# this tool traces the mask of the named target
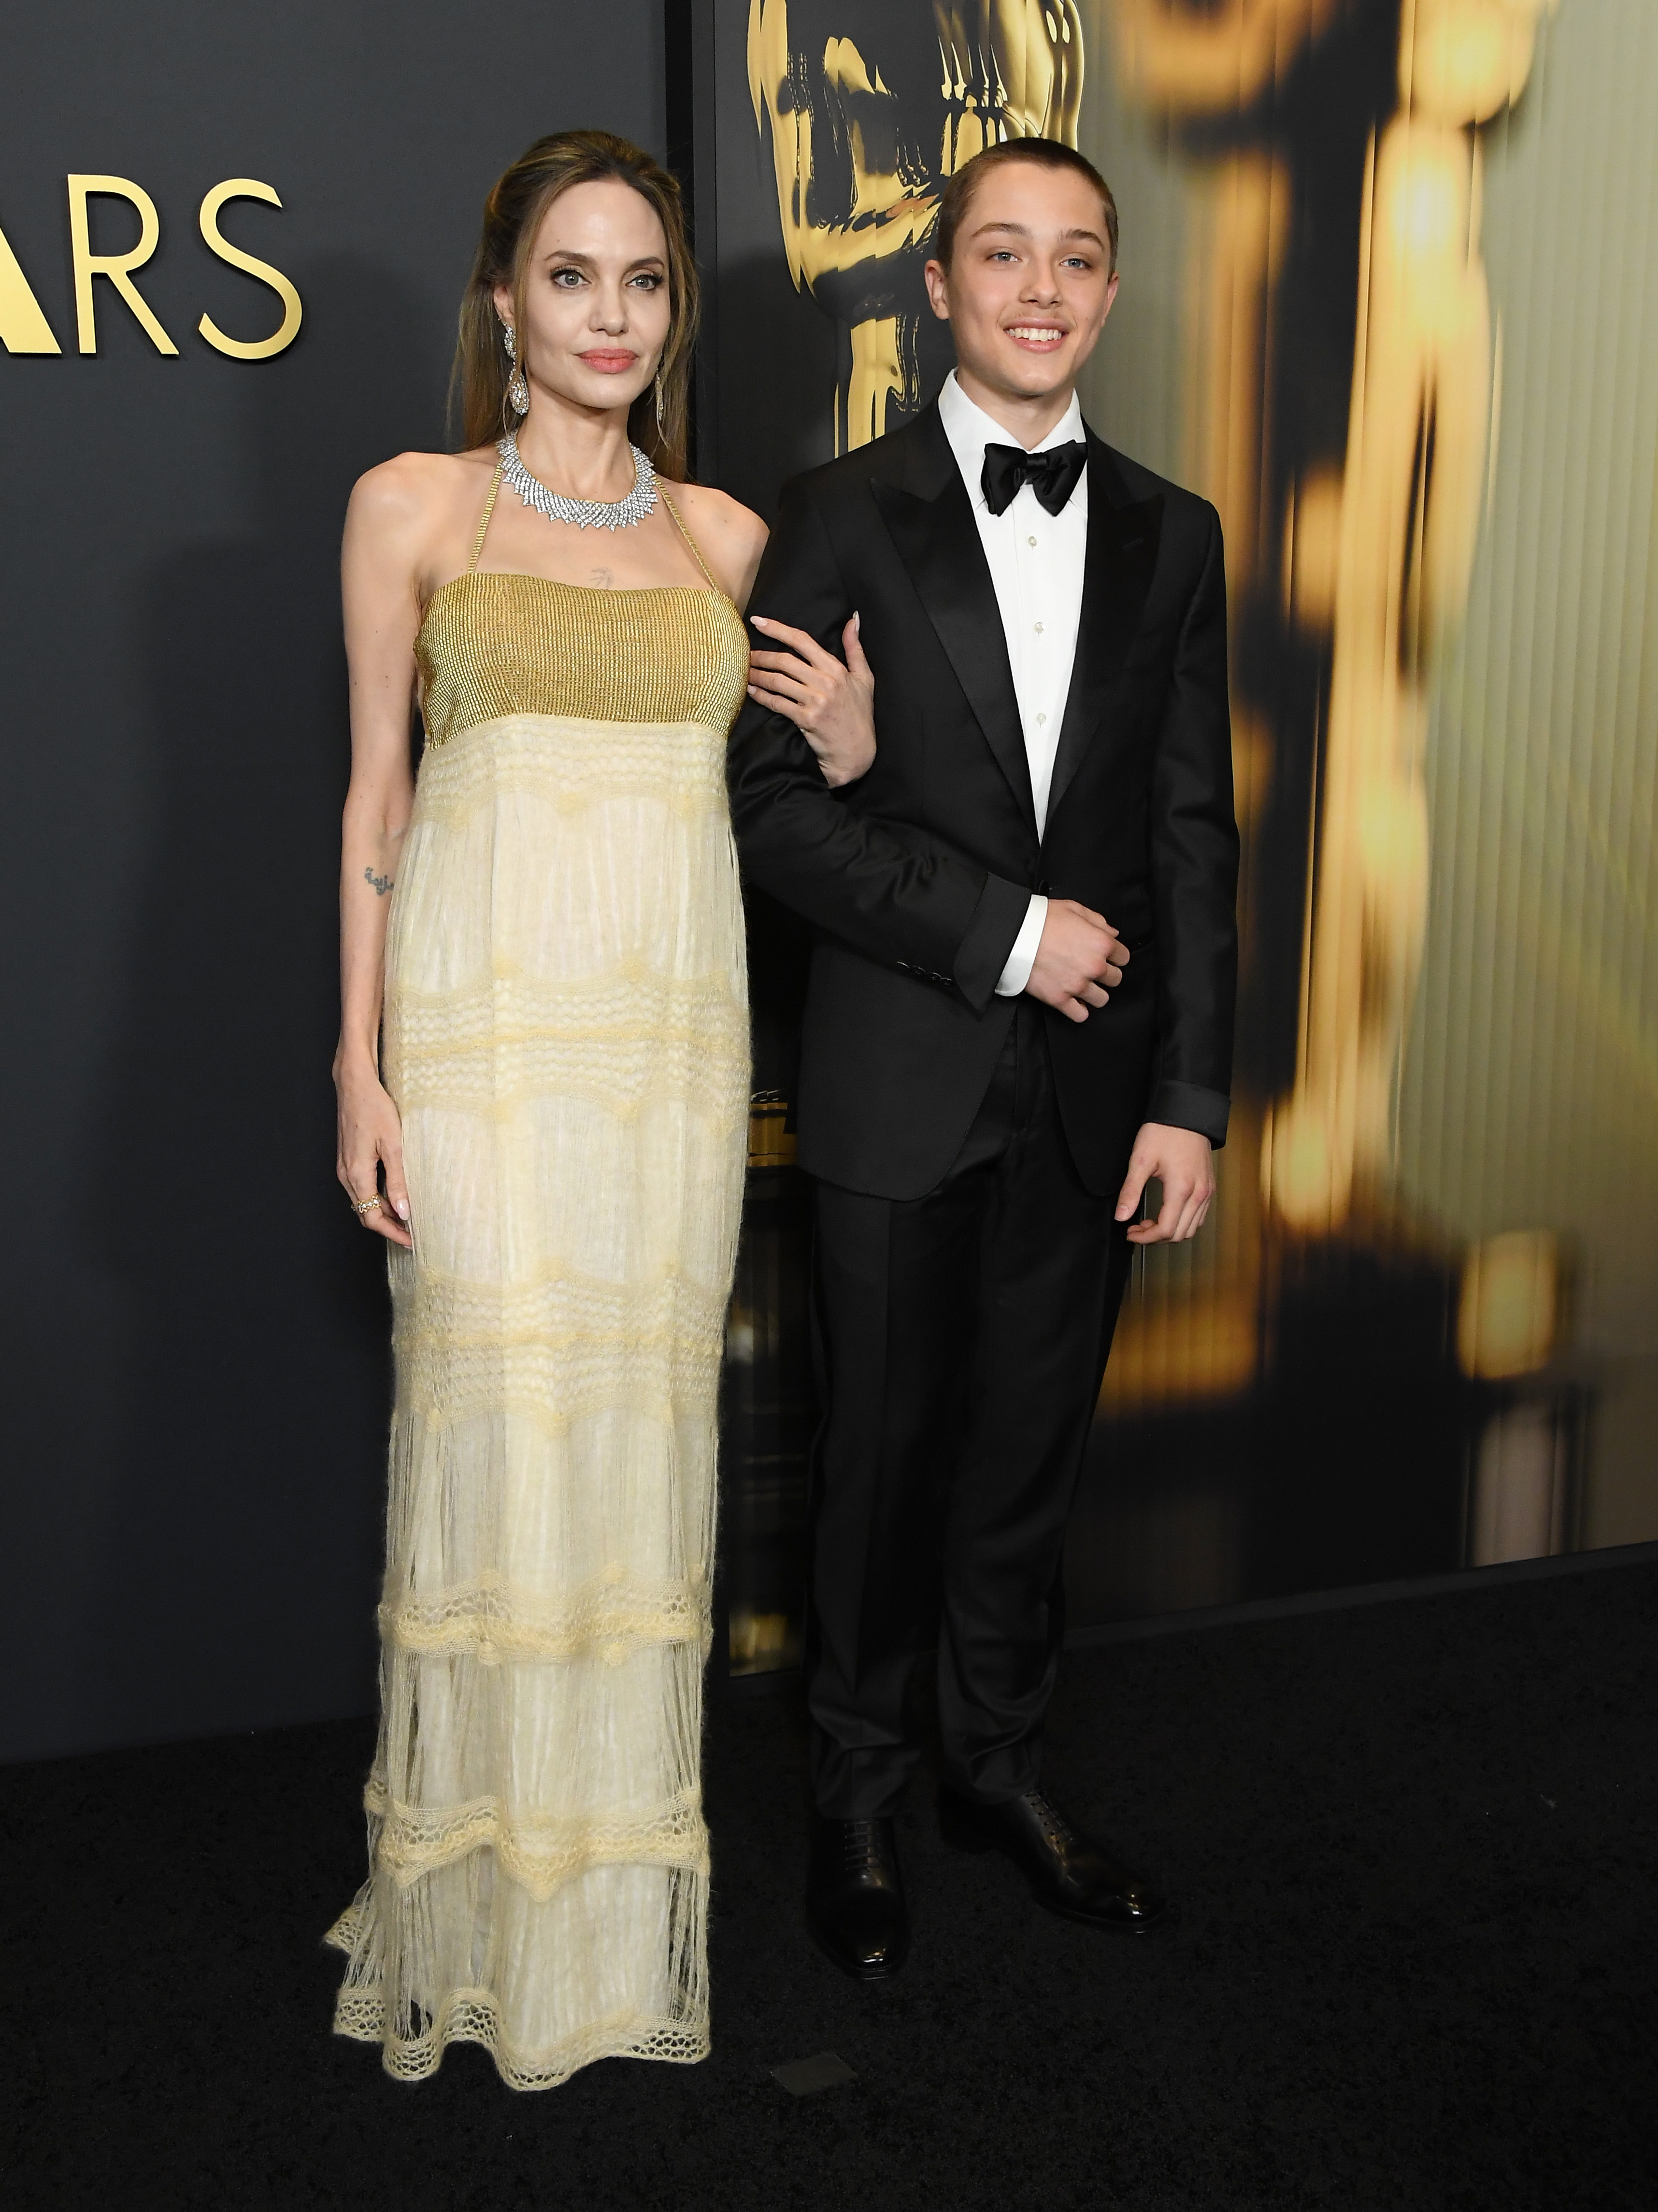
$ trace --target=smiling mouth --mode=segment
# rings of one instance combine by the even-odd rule
[[[1063,341],[1067,333],[1058,326],[1035,325],[1014,325],[1008,328],[1008,336],[1022,343],[1051,349]]]

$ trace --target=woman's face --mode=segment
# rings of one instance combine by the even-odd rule
[[[537,230],[526,275],[524,320],[519,340],[533,398],[538,386],[583,408],[602,410],[625,409],[652,382],[667,337],[671,311],[665,237],[661,222],[647,200],[626,183],[612,179],[573,185],[553,201]],[[503,321],[513,322],[515,307],[510,287],[501,286],[492,295]]]

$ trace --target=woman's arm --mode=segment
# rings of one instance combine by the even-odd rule
[[[807,739],[831,788],[855,781],[865,775],[874,761],[873,678],[859,642],[855,614],[842,630],[839,658],[805,634],[782,623],[756,617],[756,628],[781,651],[752,653],[748,696],[794,722]],[[769,534],[761,519],[726,495],[705,487],[685,486],[679,489],[705,557],[739,610],[746,610]]]
[[[342,562],[353,763],[343,821],[341,888],[342,1029],[334,1067],[338,1103],[338,1175],[355,1206],[377,1198],[384,1165],[385,1197],[358,1215],[363,1224],[404,1247],[411,1244],[399,1117],[380,1079],[379,1057],[388,905],[412,808],[411,727],[416,679],[413,647],[419,622],[420,558],[431,508],[422,478],[431,467],[428,457],[405,456],[368,472],[355,486],[348,508]]]
[[[792,714],[769,708],[756,696],[737,715],[728,751],[728,784],[732,820],[745,877],[820,928],[880,963],[944,988],[953,983],[978,1013],[987,1006],[1030,903],[1030,888],[990,874],[980,862],[914,823],[847,805],[829,789],[822,761]],[[786,492],[750,603],[756,613],[798,629],[828,653],[852,622],[855,610],[808,480],[796,479]]]

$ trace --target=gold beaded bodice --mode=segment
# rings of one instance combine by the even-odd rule
[[[616,590],[568,584],[530,574],[479,570],[477,566],[500,483],[497,470],[467,571],[440,587],[428,602],[415,646],[427,743],[440,746],[469,727],[508,715],[541,714],[591,720],[702,726],[724,738],[744,700],[748,665],[747,635],[737,609],[710,577],[708,587],[664,586]],[[663,502],[706,576],[709,571],[666,494]]]
[[[744,699],[749,656],[744,625],[731,601],[716,590],[679,587],[613,590],[568,585],[531,574],[470,571],[439,589],[429,604],[415,646],[428,743],[440,745],[476,724],[513,714],[544,714],[600,720],[700,725],[725,735]]]

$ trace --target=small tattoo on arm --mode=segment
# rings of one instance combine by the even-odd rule
[[[389,876],[377,876],[370,866],[364,869],[364,878],[373,887],[380,896],[385,896],[393,886],[394,879]]]

